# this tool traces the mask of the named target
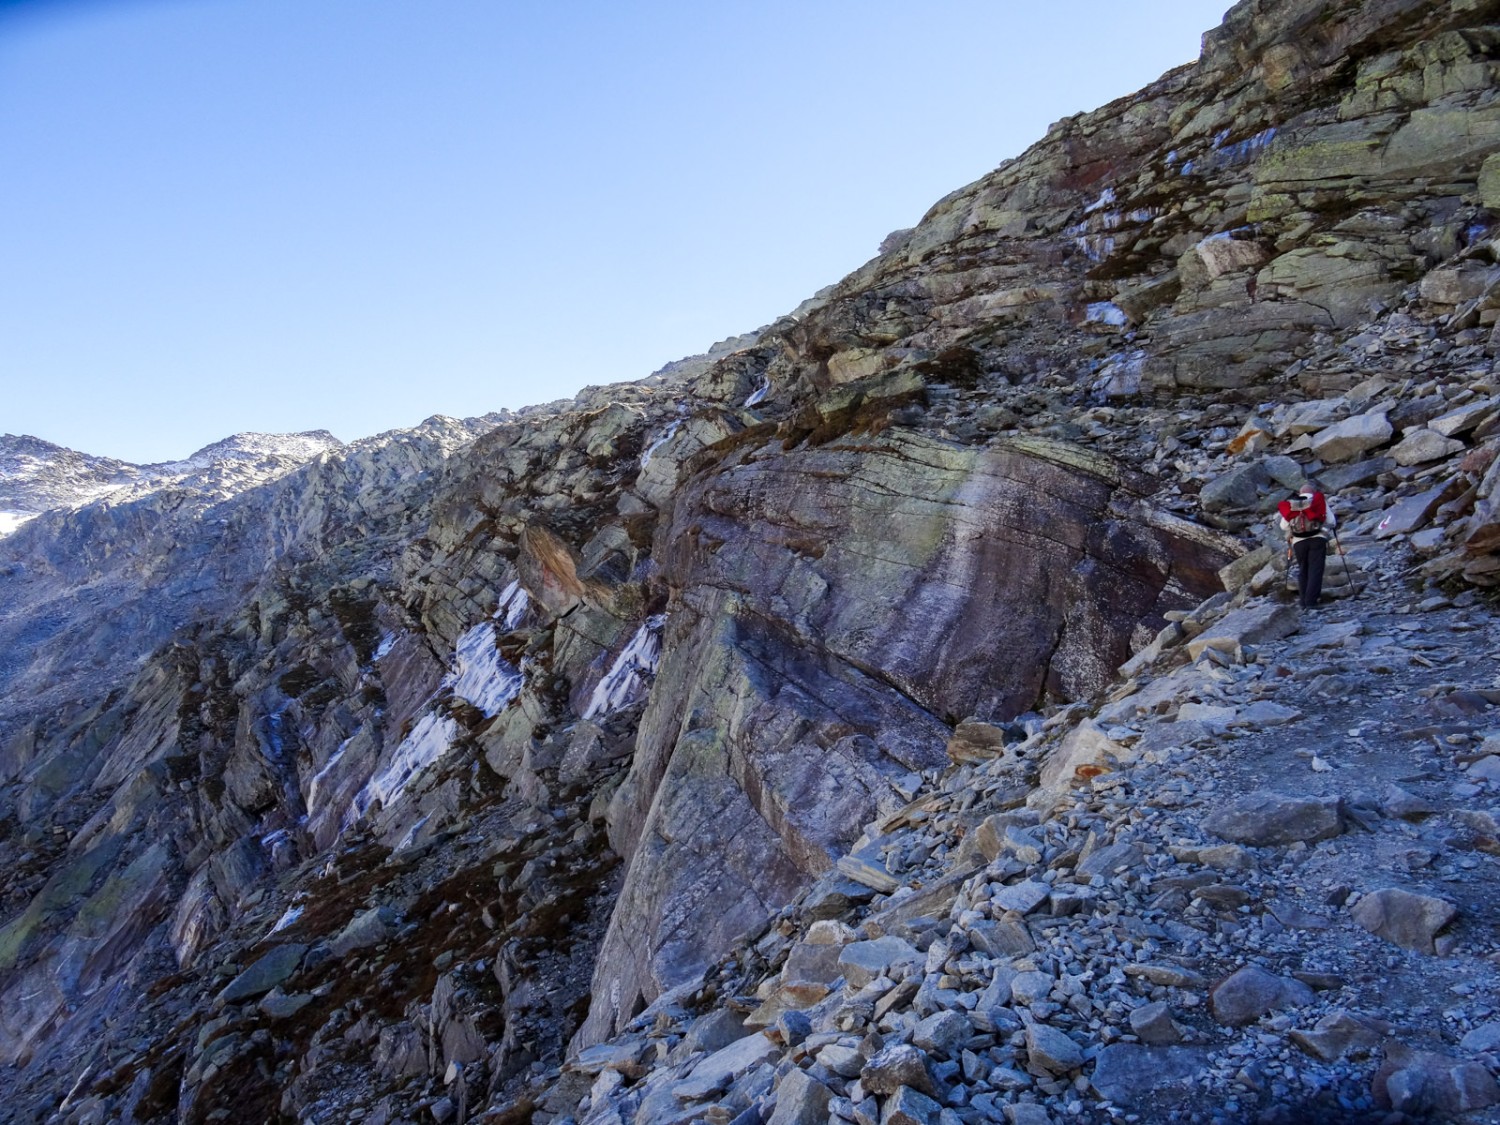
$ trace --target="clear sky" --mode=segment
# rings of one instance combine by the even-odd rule
[[[1100,105],[1197,56],[1200,33],[1218,23],[1229,0],[595,0],[0,0],[0,429],[136,462],[172,459],[234,432],[328,429],[347,440],[443,413],[463,416],[568,397],[585,384],[624,381],[768,322],[869,259],[889,230],[914,225],[931,203],[1023,150],[1060,117]]]

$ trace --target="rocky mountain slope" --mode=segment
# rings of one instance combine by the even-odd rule
[[[895,1122],[1497,1120],[1495,704],[1500,342],[1500,3],[1246,0],[1205,40],[1202,58],[1133,96],[1057,125],[1031,150],[943,200],[871,262],[788,317],[701,360],[471,428],[443,421],[324,454],[276,481],[207,506],[165,494],[35,519],[0,542],[0,749],[6,866],[0,889],[0,1103],[13,1121]],[[1334,493],[1348,560],[1330,575],[1338,603],[1302,616],[1285,601],[1282,553],[1264,520],[1278,495],[1311,477]]]
[[[248,488],[275,480],[324,452],[339,448],[343,444],[326,431],[295,434],[240,433],[204,448],[182,461],[140,465],[89,455],[29,436],[0,435],[0,537],[43,511],[78,508],[108,495],[118,502],[168,488],[220,501]]]

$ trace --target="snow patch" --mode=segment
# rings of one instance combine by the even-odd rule
[[[1106,187],[1097,199],[1085,209],[1085,213],[1092,213],[1102,209],[1112,204],[1116,201],[1116,191],[1111,187]]]
[[[522,674],[509,664],[498,652],[493,620],[486,620],[466,631],[459,639],[455,654],[457,668],[444,679],[444,687],[482,711],[488,718],[497,715],[518,695],[524,681]]]
[[[389,808],[420,772],[444,756],[450,748],[457,733],[457,723],[452,719],[433,712],[423,717],[397,748],[388,766],[372,778],[355,798],[350,811],[352,820],[364,816],[377,800],[385,808]]]
[[[614,713],[637,701],[643,696],[649,678],[654,677],[659,664],[661,648],[661,634],[666,618],[665,613],[648,618],[630,640],[593,691],[583,717],[589,719]]]
[[[373,655],[373,661],[378,661],[387,655],[391,650],[394,645],[397,638],[395,634],[387,630],[382,630],[380,642]]]
[[[300,919],[304,912],[304,905],[295,905],[288,908],[268,933],[274,934],[285,929]]]
[[[771,388],[771,383],[768,376],[763,376],[761,384],[748,396],[743,405],[747,408],[760,404],[767,396]]]
[[[1094,302],[1087,306],[1086,323],[1099,323],[1112,326],[1125,326],[1127,318],[1125,312],[1111,302]]]
[[[25,523],[35,517],[38,513],[29,511],[11,510],[0,510],[0,538],[12,533]]]
[[[529,596],[526,590],[521,587],[518,580],[514,580],[501,593],[494,618],[502,621],[505,629],[509,631],[517,627],[529,606]]]

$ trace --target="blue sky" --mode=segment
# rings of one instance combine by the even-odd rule
[[[0,429],[134,461],[169,460],[236,431],[328,429],[347,440],[443,413],[467,416],[569,396],[583,385],[641,378],[663,364],[770,321],[867,260],[888,231],[914,224],[934,201],[1023,150],[1055,120],[1130,92],[1197,54],[1200,33],[1219,22],[1228,0],[1062,0],[1046,5],[969,0],[696,0],[0,0],[0,388]]]

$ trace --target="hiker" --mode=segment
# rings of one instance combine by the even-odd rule
[[[1336,528],[1336,518],[1324,495],[1312,485],[1303,486],[1295,496],[1280,502],[1278,509],[1281,528],[1288,538],[1289,555],[1295,555],[1298,572],[1299,603],[1302,608],[1310,608],[1318,603],[1322,587],[1329,532]]]

